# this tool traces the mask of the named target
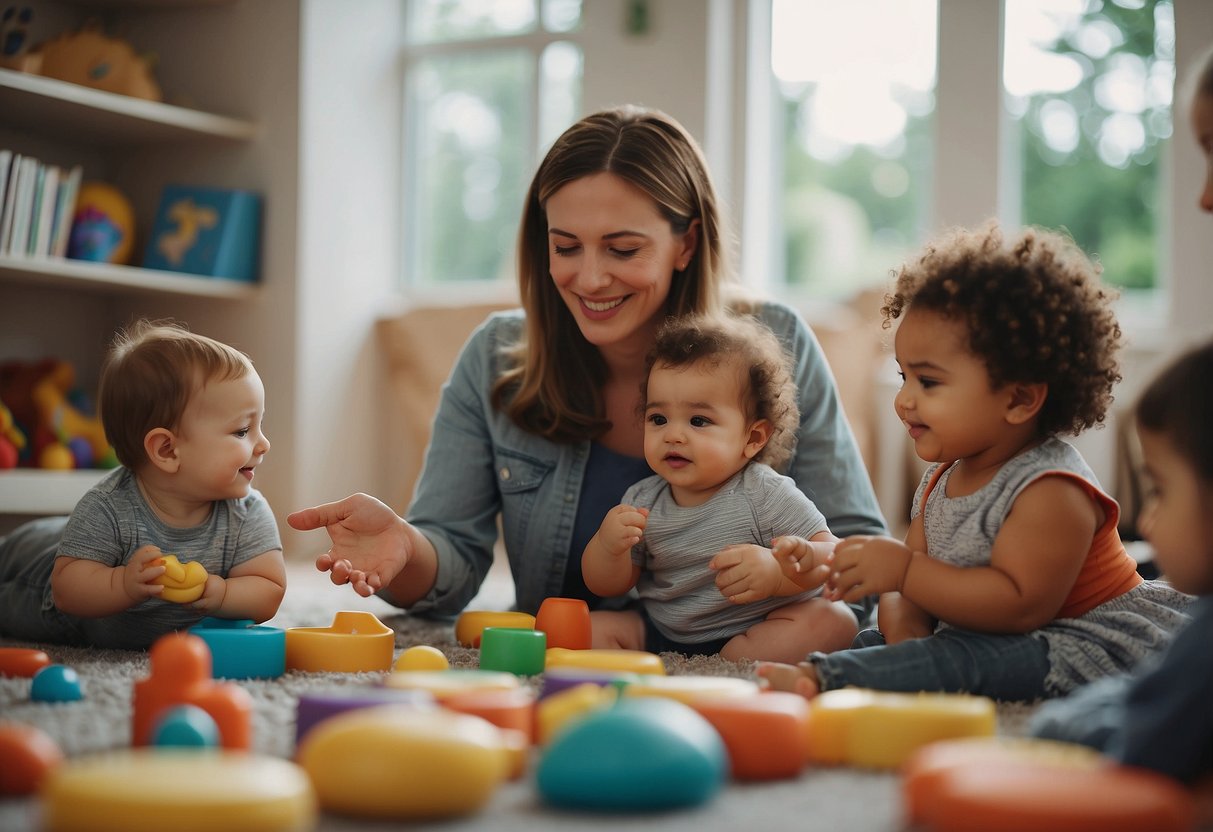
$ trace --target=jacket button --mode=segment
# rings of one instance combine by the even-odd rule
[[[509,480],[511,476],[510,471],[508,467],[502,467],[499,472],[500,478],[503,480]]]

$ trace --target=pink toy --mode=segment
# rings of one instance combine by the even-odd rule
[[[208,713],[219,727],[222,747],[247,750],[251,747],[251,717],[253,706],[250,695],[235,684],[215,682],[211,676],[212,659],[209,648],[203,639],[191,634],[178,632],[165,635],[155,642],[150,651],[150,676],[135,683],[133,702],[132,744],[136,746],[150,745],[154,727],[159,716],[168,708],[179,705],[194,705]]]

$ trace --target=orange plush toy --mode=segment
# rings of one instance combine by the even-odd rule
[[[138,55],[128,42],[103,34],[97,25],[91,24],[80,31],[65,33],[40,45],[34,52],[40,56],[39,74],[105,91],[155,101],[162,101],[162,92],[151,71],[153,61],[149,57]]]

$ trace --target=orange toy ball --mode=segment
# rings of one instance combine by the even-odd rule
[[[0,795],[11,796],[29,795],[36,792],[49,773],[63,761],[63,755],[55,741],[42,731],[32,726],[13,722],[0,724],[0,758],[4,763],[0,768]]]
[[[79,190],[74,211],[67,253],[68,257],[74,259],[115,264],[129,264],[134,250],[135,216],[131,203],[123,193],[110,184],[93,181],[83,183]]]

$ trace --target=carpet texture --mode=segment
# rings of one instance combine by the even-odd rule
[[[895,830],[904,828],[897,777],[892,773],[842,769],[809,768],[793,781],[729,784],[713,800],[696,809],[660,814],[600,815],[558,812],[541,804],[530,775],[501,787],[485,810],[468,817],[430,826],[451,832],[579,830],[634,828],[688,832],[743,829],[754,824],[837,830]],[[73,703],[37,703],[29,700],[30,679],[0,678],[0,718],[36,725],[50,735],[70,757],[129,746],[133,684],[148,674],[147,653],[39,645],[0,639],[0,646],[39,646],[56,662],[76,669],[82,681],[84,699]],[[275,627],[328,626],[336,610],[370,610],[396,631],[396,654],[411,645],[428,644],[443,650],[453,667],[477,667],[478,652],[456,644],[452,624],[413,618],[377,599],[361,599],[347,588],[337,588],[309,568],[291,567],[286,599],[277,617],[267,623]],[[292,756],[296,702],[302,693],[374,685],[386,675],[379,672],[347,674],[290,672],[277,679],[238,681],[255,701],[253,736],[257,752],[285,758]],[[753,664],[669,653],[662,656],[668,673],[754,678]],[[18,832],[39,828],[38,802],[31,799],[0,799],[0,830]],[[507,576],[496,575],[470,609],[506,609],[512,598]],[[369,822],[323,814],[317,829],[325,832],[351,832],[401,828],[401,824]],[[1018,735],[1033,708],[1029,705],[1000,705],[999,733]],[[426,824],[410,824],[407,828],[425,828]]]

